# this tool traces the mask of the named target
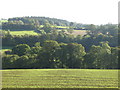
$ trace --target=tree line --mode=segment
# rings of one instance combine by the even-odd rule
[[[12,30],[33,30],[41,28],[40,27],[40,25],[45,25],[47,23],[51,24],[49,25],[62,26],[69,26],[70,24],[71,23],[65,20],[58,19],[45,17],[17,17],[15,18],[10,18],[9,17],[8,22],[3,22],[2,25],[2,29],[7,30],[7,29]]]
[[[108,43],[109,42],[101,42],[99,46],[94,45],[93,44],[88,52],[85,51],[85,47],[81,44],[75,43],[59,43],[56,41],[50,40],[46,40],[41,47],[40,42],[34,43],[36,44],[32,47],[26,44],[19,44],[13,47],[13,48],[11,51],[7,52],[9,51],[4,52],[7,53],[2,56],[2,63],[3,69],[29,69],[35,69],[54,68],[70,68],[75,69],[73,68],[84,69],[115,69],[119,68],[118,65],[118,53],[120,50],[120,48],[114,47],[110,47]]]
[[[35,29],[36,30],[40,28],[40,25],[45,25],[47,23],[51,24],[49,25],[58,26],[65,26],[72,27],[72,28],[80,30],[85,29],[89,29],[89,24],[85,24],[73,22],[70,22],[66,20],[59,19],[46,17],[36,17],[30,16],[32,17],[20,17],[10,18],[9,17],[8,22],[2,22],[2,29],[6,30],[10,29],[8,30],[34,30]]]
[[[51,33],[44,33],[37,35],[24,35],[18,36],[12,35],[11,36],[10,31],[8,31],[4,33],[4,30],[3,33],[2,42],[3,46],[14,46],[20,44],[28,44],[29,46],[33,46],[36,42],[40,42],[41,44],[42,45],[45,40],[54,40],[60,43],[75,43],[82,44],[85,48],[88,51],[92,45],[99,45],[99,42],[106,41],[108,41],[110,46],[113,47],[119,46],[118,45],[118,34],[117,34],[114,36],[107,34],[97,33],[99,34],[89,34],[89,33],[83,36],[79,35],[75,36],[70,34],[67,34],[63,31],[58,31],[60,32],[53,30],[55,31],[51,31]]]

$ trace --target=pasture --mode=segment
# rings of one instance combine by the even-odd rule
[[[10,34],[13,35],[26,35],[24,34],[31,35],[37,35],[39,34],[33,31],[10,31]],[[80,35],[82,36],[86,34],[86,30],[73,30],[73,32],[71,34],[75,36]],[[69,32],[64,32],[67,33]],[[60,31],[59,29],[58,31]]]
[[[2,70],[2,87],[5,88],[118,88],[118,70],[107,70],[89,69],[13,69],[9,70]]]
[[[73,31],[72,35],[76,35],[75,36],[79,35],[84,36],[86,34],[86,30],[73,30]]]
[[[13,35],[26,35],[24,34],[31,35],[37,35],[39,34],[33,31],[10,31],[10,34]]]
[[[0,23],[4,22],[8,22],[8,20],[0,20]]]
[[[73,30],[72,33],[70,33],[66,30],[65,29],[65,33],[70,34],[75,36],[79,35],[83,36],[88,33],[87,32],[86,30]],[[62,30],[57,30],[60,31]]]
[[[59,26],[51,25],[51,27],[56,28],[67,29],[70,27],[66,26]],[[41,29],[44,25],[40,25]]]

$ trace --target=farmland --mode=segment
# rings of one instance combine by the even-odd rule
[[[10,34],[13,35],[37,35],[39,34],[33,31],[35,30],[28,30],[30,31],[24,30],[22,31],[10,31]],[[74,32],[70,33],[66,31],[65,33],[70,34],[75,36],[80,35],[82,36],[86,34],[86,30],[74,30],[72,31]],[[57,31],[62,31],[58,29]]]
[[[51,25],[51,27],[56,28],[67,29],[70,27],[66,26],[61,26]],[[40,25],[41,28],[45,26],[44,25]]]
[[[111,69],[106,70],[90,69],[14,69],[10,70],[2,70],[2,76],[3,74],[2,80],[3,88],[118,88],[118,70],[109,70]]]
[[[79,35],[84,36],[86,34],[86,30],[72,30],[74,31],[70,34],[75,36]],[[68,32],[67,31],[67,33],[68,33]]]
[[[118,68],[119,70],[118,63],[118,52],[120,51],[120,47],[117,42],[118,42],[118,32],[117,34],[118,25],[114,25],[110,24],[105,25],[83,24],[76,23],[63,20],[41,17],[20,17],[15,18],[11,18],[6,21],[2,21],[2,27],[3,31],[0,31],[1,33],[0,37],[2,37],[2,60],[2,84],[3,88],[105,88],[109,88],[118,88]],[[109,89],[112,90],[114,89]]]
[[[8,20],[0,20],[0,24],[2,22],[8,22]]]
[[[24,35],[26,34],[31,35],[38,35],[36,32],[32,31],[10,31],[10,34],[13,35]]]
[[[37,35],[39,34],[33,31],[10,31],[10,34],[13,35],[26,35],[24,34],[33,35]],[[74,31],[70,34],[77,36],[78,35],[82,35],[82,36],[86,34],[86,30],[72,30]]]

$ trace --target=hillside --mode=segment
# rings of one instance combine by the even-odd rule
[[[114,25],[110,24],[98,26],[92,24],[87,27],[86,26],[87,30],[83,30],[75,29],[74,27],[74,23],[69,23],[72,25],[68,26],[63,26],[53,25],[48,22],[48,18],[46,19],[46,23],[44,23],[44,25],[40,24],[39,19],[34,18],[30,17],[24,17],[20,18],[16,18],[8,19],[8,22],[3,22],[3,25],[5,29],[0,31],[4,32],[2,36],[2,43],[3,47],[13,47],[12,51],[7,50],[9,51],[3,50],[5,51],[4,55],[2,59],[4,64],[3,67],[5,69],[16,68],[27,68],[31,69],[40,68],[38,69],[47,68],[80,68],[84,69],[86,68],[105,69],[117,69],[118,59],[117,55],[117,51],[119,51],[118,44],[118,40],[117,25]],[[104,58],[106,54],[107,58]],[[22,63],[18,63],[22,61],[23,59]],[[10,48],[6,48],[4,49],[8,49]],[[54,19],[50,19],[53,20],[54,22]]]
[[[59,19],[46,17],[17,17],[13,18],[9,18],[7,22],[7,19],[6,21],[2,21],[2,29],[7,30],[7,29],[12,30],[25,30],[23,29],[28,30],[38,29],[41,25],[45,25],[47,23],[53,26],[57,26],[58,29],[62,29],[60,28],[64,29],[66,27],[71,27],[75,29],[82,29],[87,26],[85,24],[81,24],[73,22],[70,22],[66,20]]]
[[[46,17],[17,17],[15,18],[9,18],[8,21],[20,21],[20,20],[24,22],[25,23],[33,23],[35,21],[41,25],[44,25],[46,23],[50,23],[51,25],[55,25],[56,24],[58,26],[69,26],[70,22],[69,22],[66,20],[59,19]]]

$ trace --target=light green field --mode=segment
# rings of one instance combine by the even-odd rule
[[[0,20],[0,24],[2,22],[8,22],[8,20]]]
[[[61,28],[66,29],[70,27],[65,26],[55,26],[56,28]],[[53,27],[54,27],[54,26],[53,26]]]
[[[10,34],[15,35],[23,35],[27,34],[30,35],[37,35],[39,34],[33,31],[10,31]]]
[[[24,34],[33,35],[37,35],[39,34],[33,31],[10,31],[10,34],[13,35],[26,35]],[[74,36],[81,35],[82,36],[86,34],[86,30],[73,30],[73,31],[72,35],[76,35]],[[61,31],[60,29],[59,31]]]
[[[51,27],[60,28],[66,29],[70,27],[66,26],[57,26],[51,25]],[[40,25],[41,29],[44,25]]]
[[[9,51],[14,47],[7,46],[3,46],[1,50],[0,51],[2,53],[6,52],[4,51]]]
[[[2,70],[2,76],[3,74],[2,80],[2,84],[3,88],[118,88],[118,70],[109,70],[87,69],[13,69],[11,70]]]
[[[0,51],[2,53],[4,53],[6,51],[11,51],[11,49],[3,49],[1,50]]]
[[[79,35],[84,36],[86,34],[86,30],[73,30],[73,31],[72,35],[76,36]]]

